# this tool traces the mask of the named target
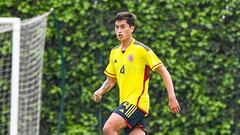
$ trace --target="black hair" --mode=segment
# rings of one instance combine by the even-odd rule
[[[117,15],[115,17],[114,22],[116,22],[118,20],[126,20],[129,25],[131,26],[135,26],[136,16],[135,14],[128,12],[121,12],[117,13]]]

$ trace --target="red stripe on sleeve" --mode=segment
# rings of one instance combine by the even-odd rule
[[[162,64],[160,63],[159,63],[155,65],[151,68],[153,69]]]

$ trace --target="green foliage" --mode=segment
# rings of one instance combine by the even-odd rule
[[[138,16],[137,28],[134,34],[135,38],[150,46],[165,64],[172,76],[176,93],[182,109],[180,114],[175,115],[171,114],[167,106],[168,101],[166,92],[160,76],[152,73],[149,92],[151,97],[151,113],[147,120],[148,129],[152,133],[159,135],[188,135],[192,134],[199,135],[213,135],[218,134],[225,135],[240,134],[240,102],[239,98],[240,94],[240,78],[239,74],[240,70],[240,27],[239,23],[240,9],[238,0],[225,1],[215,0],[184,0],[180,1],[170,0],[166,1],[162,0],[156,1],[139,0],[133,1],[111,1],[107,0],[97,1],[68,0],[56,1],[20,1],[14,2],[8,1],[0,2],[1,16],[18,16],[22,18],[28,18],[47,11],[52,7],[55,8],[55,12],[61,28],[61,32],[64,48],[66,67],[66,84],[65,99],[64,128],[61,135],[70,134],[81,134],[88,135],[100,134],[101,127],[106,119],[118,104],[118,91],[116,87],[109,93],[105,95],[103,101],[99,104],[95,104],[92,99],[92,95],[95,90],[99,88],[104,79],[103,71],[108,61],[109,52],[111,48],[119,44],[115,37],[113,23],[114,16],[117,12],[126,10],[134,12]],[[55,31],[52,19],[50,16],[45,51],[43,82],[41,124],[41,134],[52,134],[56,132],[57,126],[57,116],[59,111],[60,97],[60,54],[55,39]]]

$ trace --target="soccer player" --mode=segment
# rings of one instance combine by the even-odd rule
[[[149,109],[149,97],[148,90],[150,70],[155,71],[160,74],[164,82],[165,86],[167,90],[169,101],[168,105],[171,112],[176,113],[180,111],[180,107],[175,95],[174,90],[173,84],[169,73],[163,64],[155,54],[149,47],[138,41],[133,38],[132,34],[135,28],[135,23],[136,17],[134,14],[127,12],[119,12],[115,17],[115,32],[120,44],[112,49],[110,55],[108,64],[104,72],[106,74],[107,78],[100,88],[94,92],[94,98],[95,102],[100,102],[102,98],[103,94],[109,91],[117,83],[119,87],[119,94],[120,104],[111,115],[106,122],[103,128],[104,135],[118,135],[119,129],[124,128],[125,134],[134,135],[143,135],[147,134],[144,123],[144,117],[148,115]]]

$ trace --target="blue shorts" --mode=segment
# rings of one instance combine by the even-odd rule
[[[116,113],[120,115],[120,116],[124,118],[127,126],[128,127],[124,128],[125,135],[128,135],[135,127],[139,127],[143,129],[146,133],[147,135],[147,131],[145,127],[146,127],[144,121],[145,113],[142,111],[136,106],[128,102],[124,102],[118,106],[115,110],[114,113]]]

